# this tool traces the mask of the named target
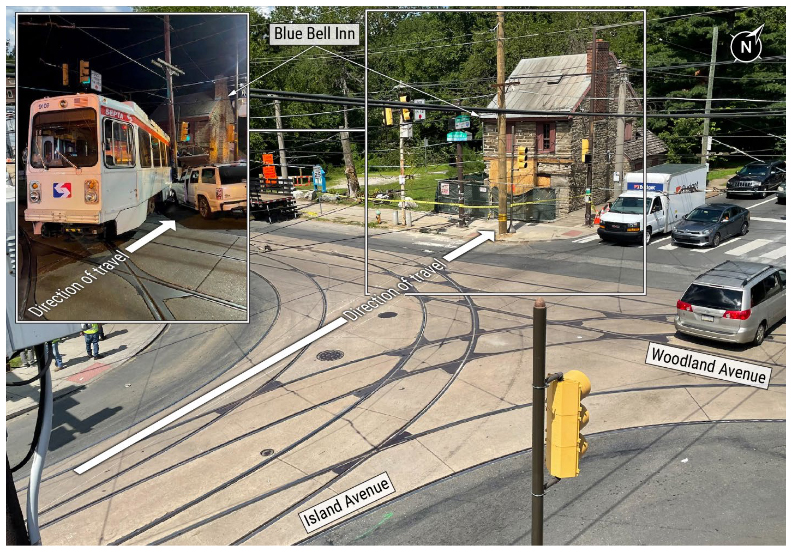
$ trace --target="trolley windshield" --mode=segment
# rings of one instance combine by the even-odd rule
[[[30,165],[36,168],[71,167],[92,167],[98,162],[97,124],[95,110],[90,108],[69,110],[37,113],[33,120],[30,150]]]

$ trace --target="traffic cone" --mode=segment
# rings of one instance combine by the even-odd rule
[[[594,223],[594,225],[599,225],[601,218],[600,220],[601,211],[598,211],[595,216]]]

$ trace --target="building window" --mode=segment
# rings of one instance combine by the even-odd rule
[[[540,122],[537,125],[537,145],[539,153],[555,153],[555,140],[556,128],[554,122],[550,123]]]

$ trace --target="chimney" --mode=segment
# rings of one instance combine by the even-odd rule
[[[594,100],[592,107],[592,112],[607,112],[609,83],[608,83],[610,67],[609,42],[597,38],[596,43],[597,58],[596,59],[596,75],[592,75],[592,84],[590,93],[592,97],[605,99]],[[591,74],[593,67],[593,49],[592,42],[588,42],[586,46],[586,53],[587,59],[586,72]]]
[[[217,100],[224,99],[228,98],[229,91],[228,90],[228,77],[217,75],[214,80],[215,88],[214,99]]]

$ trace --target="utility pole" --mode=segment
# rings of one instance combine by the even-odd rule
[[[595,158],[595,149],[594,145],[595,133],[595,116],[591,115],[589,118],[589,144],[590,162],[587,166],[585,206],[585,221],[587,226],[592,226],[592,221],[591,211],[592,195],[593,166]],[[592,33],[592,48],[591,79],[589,110],[592,114],[597,112],[598,105],[597,100],[597,90],[596,85],[598,80],[597,75],[597,65],[598,49],[596,41],[596,28],[594,27]]]
[[[498,233],[507,234],[507,168],[506,151],[507,147],[506,128],[506,114],[498,113],[497,125],[498,129],[498,180]],[[505,38],[504,27],[504,11],[497,11],[497,62],[498,109],[505,109],[505,61],[504,42]],[[503,7],[498,7],[497,10],[503,10]]]
[[[238,161],[239,157],[239,104],[240,98],[237,92],[235,100],[235,104],[234,115],[235,119],[234,126],[234,161]],[[239,45],[237,41],[236,50],[236,59],[235,82],[235,90],[239,91]]]
[[[172,73],[170,67],[172,64],[170,42],[170,30],[169,15],[164,15],[164,30],[165,52],[165,69],[167,85],[168,105],[169,130],[171,153],[171,167],[177,167],[177,140],[175,128],[174,103],[173,96]]]
[[[716,64],[718,33],[718,27],[714,26],[712,30],[712,46],[707,87],[707,98],[705,104],[705,113],[707,116],[710,112],[713,89],[715,68]],[[708,146],[710,127],[710,118],[704,118],[702,137],[701,163],[708,164],[708,156],[709,146]]]
[[[615,154],[615,170],[618,177],[619,184],[623,191],[627,189],[623,169],[625,131],[625,118],[620,116],[617,120],[616,149]],[[618,101],[618,113],[622,115],[625,113],[626,87],[627,70],[625,65],[621,65],[619,72]]]
[[[531,508],[532,512],[531,545],[543,545],[543,510],[544,482],[544,426],[546,379],[546,328],[547,314],[545,301],[541,298],[535,300],[533,312],[533,394],[532,417],[532,468],[531,472],[532,494]]]
[[[359,192],[359,183],[354,163],[350,145],[349,132],[341,132],[340,137],[345,165],[345,172],[347,180],[348,193],[350,198],[356,198]],[[345,105],[341,106],[343,111],[344,129],[349,129],[348,115],[347,111],[348,107]],[[343,75],[341,83],[344,96],[348,96],[348,90],[345,75]]]
[[[405,225],[406,224],[405,175],[405,168],[404,147],[405,143],[404,134],[404,124],[403,111],[399,108],[399,137],[400,173],[399,180],[400,184],[402,211],[402,217]]]
[[[6,545],[30,545],[29,537],[19,502],[11,469],[7,455],[7,460],[6,505]]]
[[[284,139],[282,131],[282,124],[280,106],[280,101],[276,99],[274,101],[274,106],[276,121],[276,127],[278,130],[277,135],[279,150],[279,157],[281,169],[281,173],[280,178],[284,179],[288,179],[288,172],[287,161],[285,151]]]

